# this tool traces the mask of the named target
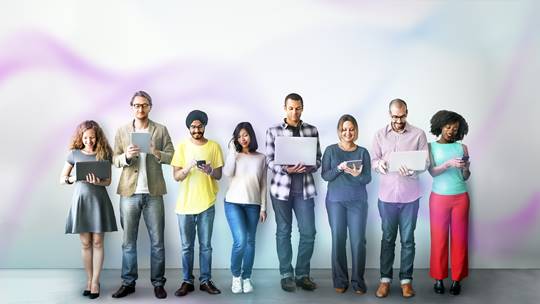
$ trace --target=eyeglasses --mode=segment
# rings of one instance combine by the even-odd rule
[[[195,129],[200,130],[204,129],[204,125],[200,124],[202,125],[190,125],[190,129]]]
[[[393,115],[391,116],[392,120],[396,121],[400,120],[404,120],[407,116],[406,113],[405,115],[397,116],[398,115]]]
[[[150,107],[151,106],[147,103],[143,103],[145,104],[133,104],[132,107],[137,110],[138,110],[142,108],[142,109],[146,109]]]

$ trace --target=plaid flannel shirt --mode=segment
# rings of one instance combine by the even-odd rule
[[[293,136],[293,134],[286,123],[283,122],[268,129],[266,133],[266,160],[268,167],[268,169],[272,171],[272,175],[270,187],[270,194],[274,197],[280,200],[288,200],[289,198],[291,186],[291,177],[286,171],[286,166],[278,165],[274,164],[275,150],[275,138],[278,136]],[[319,140],[318,131],[316,127],[300,121],[300,137],[317,137],[317,145],[316,166],[311,170],[303,174],[303,193],[304,199],[308,199],[317,195],[314,180],[312,173],[316,171],[321,165],[321,152]]]

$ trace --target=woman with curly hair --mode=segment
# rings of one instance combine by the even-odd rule
[[[450,231],[450,240],[452,283],[449,293],[457,296],[461,290],[460,281],[468,275],[468,232],[469,198],[465,181],[470,177],[468,147],[460,142],[468,132],[468,124],[460,114],[451,111],[440,110],[431,119],[431,133],[439,138],[438,140],[429,144],[430,156],[431,161],[429,171],[433,178],[432,190],[429,201],[430,215],[431,245],[430,268],[430,274],[435,280],[434,291],[442,295],[445,291],[443,281],[448,275],[448,240]]]
[[[104,258],[103,240],[105,232],[117,231],[117,227],[113,208],[105,187],[111,184],[111,178],[101,179],[93,174],[88,174],[85,181],[77,181],[75,176],[71,174],[76,162],[93,161],[106,161],[110,163],[112,156],[112,150],[101,128],[95,121],[87,120],[79,124],[69,146],[70,151],[60,177],[60,183],[68,185],[75,184],[75,188],[65,230],[65,234],[80,234],[83,264],[87,274],[87,285],[82,294],[92,299],[99,297],[99,280]]]

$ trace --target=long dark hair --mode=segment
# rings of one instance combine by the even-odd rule
[[[242,151],[242,147],[238,141],[239,134],[242,129],[246,130],[246,131],[250,137],[249,150],[249,152],[254,152],[258,149],[258,145],[255,133],[252,126],[249,122],[240,122],[236,127],[234,131],[233,132],[233,136],[231,140],[234,144],[237,152],[241,152]]]

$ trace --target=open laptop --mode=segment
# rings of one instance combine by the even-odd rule
[[[299,163],[302,163],[307,166],[316,166],[317,144],[317,137],[297,137],[279,136],[275,138],[275,153],[274,162],[278,165],[295,165]]]
[[[111,163],[107,160],[103,161],[91,161],[77,162],[75,163],[76,177],[76,181],[86,180],[86,176],[91,173],[92,173],[97,177],[101,179],[106,179],[111,177]]]
[[[421,150],[419,151],[404,151],[392,152],[390,153],[388,162],[389,164],[389,172],[397,172],[402,165],[404,165],[410,170],[418,171],[422,171],[426,169],[426,165],[428,154],[428,150]]]

